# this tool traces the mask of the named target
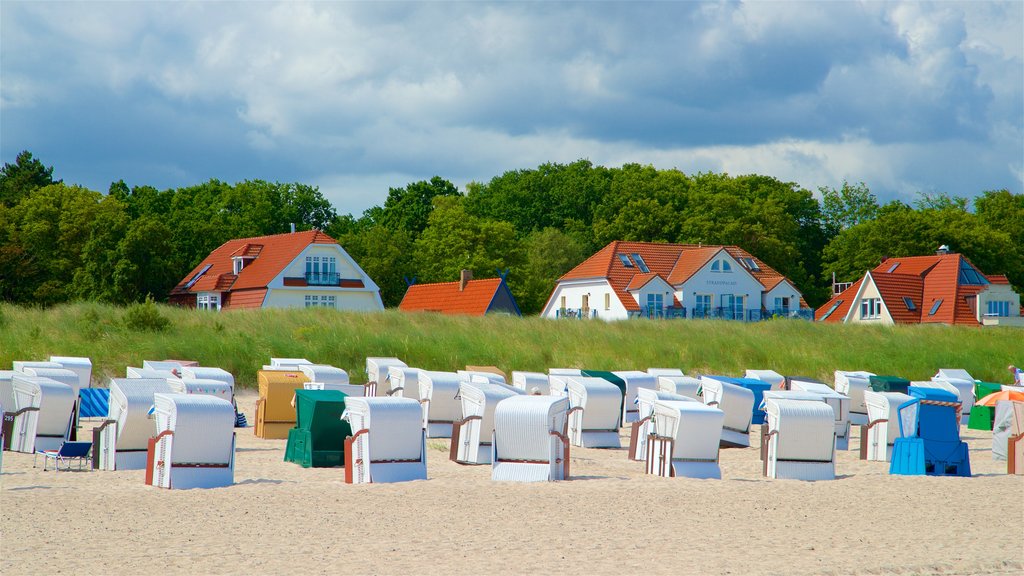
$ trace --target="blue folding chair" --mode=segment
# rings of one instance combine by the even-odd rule
[[[889,474],[908,475],[959,476],[971,476],[968,446],[960,438],[959,426],[961,405],[955,394],[946,390],[911,386],[908,391],[913,400],[903,403],[897,410],[901,435],[894,443]]]
[[[36,451],[33,461],[33,467],[36,467],[36,457],[40,455],[44,456],[44,471],[46,471],[48,462],[52,459],[55,464],[55,470],[59,472],[61,463],[66,464],[66,470],[70,470],[72,461],[77,460],[81,471],[83,463],[88,462],[93,443],[85,441],[65,441],[58,450],[42,450]]]

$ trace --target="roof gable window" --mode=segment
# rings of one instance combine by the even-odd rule
[[[928,314],[929,316],[933,316],[938,310],[943,302],[942,298],[937,300],[935,300]]]
[[[718,259],[713,262],[711,267],[711,271],[714,272],[729,273],[733,270],[729,261],[725,259]]]

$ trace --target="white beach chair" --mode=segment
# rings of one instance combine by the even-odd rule
[[[453,372],[431,371],[421,370],[418,377],[419,391],[419,399],[422,409],[422,424],[428,438],[451,438],[453,424],[461,419],[461,403],[458,398],[460,380],[458,374]]]
[[[835,370],[834,375],[834,390],[850,398],[849,419],[852,425],[861,426],[869,424],[869,419],[864,399],[864,392],[871,389],[869,378],[876,374],[865,371],[849,371]]]
[[[389,373],[389,368],[393,366],[406,367],[406,363],[397,358],[391,357],[366,357],[366,363],[367,389],[366,396],[385,396],[388,392],[387,378]],[[407,394],[406,397],[412,397]]]
[[[7,411],[14,412],[15,399],[12,379],[15,373],[13,370],[0,370],[0,405],[4,406]]]
[[[419,387],[418,378],[420,370],[416,368],[404,366],[387,366],[386,387],[387,391],[385,395],[389,396],[404,397],[418,400],[419,396]]]
[[[48,361],[13,361],[12,364],[13,371],[24,374],[26,368],[53,368],[60,369],[64,366],[58,362]]]
[[[522,395],[523,391],[501,384],[484,382],[460,382],[459,394],[462,410],[462,419],[454,424],[451,438],[450,459],[461,464],[491,464],[491,441],[494,429],[494,409],[500,401],[513,396]]]
[[[163,369],[155,369],[143,367],[136,367],[128,366],[126,369],[126,378],[143,379],[165,379],[180,378],[180,372]]]
[[[329,365],[317,364],[299,365],[299,370],[308,377],[309,381],[321,383],[328,385],[335,384],[350,384],[349,376],[345,370]]]
[[[548,375],[543,373],[537,372],[512,371],[512,385],[528,394],[548,395],[550,392],[550,383]]]
[[[204,394],[175,394],[155,393],[153,408],[156,436],[151,440],[147,462],[148,478],[153,486],[172,489],[213,488],[232,485],[234,481],[235,423],[234,409],[230,402],[217,397]]]
[[[723,427],[720,440],[723,447],[751,447],[750,436],[750,428],[753,414],[754,394],[751,390],[746,388],[718,380],[711,376],[701,376],[700,380],[703,394],[703,400],[706,405],[716,407],[724,413]]]
[[[836,450],[848,450],[851,426],[849,412],[851,402],[849,397],[836,391],[826,384],[800,379],[790,379],[790,390],[808,392],[819,395],[825,403],[832,407],[835,418]]]
[[[422,414],[420,405],[415,399],[395,397],[362,397],[358,398],[346,398],[346,408],[341,417],[350,423],[353,435],[345,440],[345,483],[383,483],[426,479],[425,433],[422,424]]]
[[[865,460],[886,462],[890,461],[895,440],[900,437],[900,431],[898,419],[898,407],[913,400],[908,394],[893,392],[876,392],[869,390],[864,392],[864,398],[868,413],[869,422],[861,428],[861,437],[860,458]]]
[[[493,384],[508,385],[504,377],[504,376],[491,372],[472,370],[458,370],[457,373],[462,381],[467,382],[489,383]]]
[[[645,438],[646,473],[667,477],[686,477],[708,479],[721,479],[719,462],[720,437],[725,416],[721,410],[694,401],[658,400],[653,404],[652,433]]]
[[[173,360],[161,360],[159,361],[143,360],[142,368],[150,370],[170,372],[176,376],[180,377],[183,366],[181,363]]]
[[[569,401],[566,397],[520,395],[501,400],[495,407],[492,447],[492,480],[532,482],[565,480],[569,479],[569,440],[566,435]]]
[[[168,378],[164,380],[169,384],[171,393],[182,394],[192,394],[209,395],[222,399],[231,403],[233,396],[233,389],[231,385],[220,380],[185,378]]]
[[[550,368],[548,372],[549,385],[547,394],[562,397],[567,397],[567,383],[569,376],[582,376],[582,371],[578,369],[568,368]]]
[[[304,358],[280,358],[270,357],[270,369],[290,371],[298,371],[300,365],[309,365],[314,363]]]
[[[56,356],[50,356],[48,361],[60,364],[63,368],[73,371],[78,375],[79,381],[78,389],[87,388],[91,388],[92,363],[90,358],[82,357]]]
[[[623,408],[621,424],[624,426],[639,419],[637,408],[637,393],[638,389],[643,388],[654,390],[658,390],[658,382],[657,377],[646,372],[638,371],[614,371],[613,374],[623,380],[625,384],[625,397],[622,408]]]
[[[185,380],[191,379],[198,380],[213,380],[220,381],[230,386],[233,392],[235,384],[234,376],[229,372],[218,367],[187,366],[180,369],[181,378]]]
[[[659,400],[699,402],[695,399],[670,392],[640,388],[637,392],[637,406],[639,419],[631,424],[630,442],[628,456],[631,460],[646,461],[647,438],[651,430],[651,418],[654,412],[654,404]]]
[[[656,377],[665,376],[686,376],[682,369],[674,368],[648,368],[646,372],[651,375]]]
[[[76,397],[70,385],[44,377],[32,376],[16,372],[12,377],[12,386],[15,399],[13,424],[12,429],[11,450],[26,453],[49,450],[58,450],[63,442],[68,440],[73,420]]]
[[[568,436],[572,445],[589,448],[621,448],[618,429],[622,414],[622,392],[617,386],[601,378],[577,376],[568,376],[566,382],[566,394],[569,398],[570,406],[568,413]]]
[[[964,370],[960,369],[940,369],[935,376],[930,379],[934,382],[939,381],[944,382],[956,388],[959,399],[962,405],[961,420],[961,424],[965,424],[969,421],[970,412],[976,400],[974,396],[976,380],[968,373]]]
[[[768,432],[767,455],[764,465],[764,473],[768,478],[806,480],[831,480],[835,478],[835,460],[834,415],[831,407],[823,402],[811,402],[788,399],[770,398],[765,400]]]
[[[658,389],[662,391],[688,397],[702,402],[701,392],[701,384],[698,378],[686,376],[661,375],[657,377]]]
[[[99,426],[93,429],[94,468],[105,470],[140,470],[146,468],[148,441],[154,434],[154,424],[149,414],[156,393],[174,393],[171,385],[164,379],[139,379],[115,378],[110,380],[109,387],[110,392],[108,418]]]
[[[1011,401],[998,401],[995,406],[992,435],[992,456],[994,460],[1007,461],[1009,454],[1009,438],[1014,435],[1020,433],[1016,430],[1020,427],[1019,421],[1024,420],[1024,403]],[[1008,472],[1012,474],[1013,470]]]
[[[770,384],[773,390],[780,390],[785,389],[786,379],[784,376],[772,370],[761,370],[757,369],[753,370],[749,369],[745,371],[745,377],[760,380],[769,384]]]

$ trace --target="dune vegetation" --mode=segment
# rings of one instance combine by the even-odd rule
[[[34,360],[53,355],[89,356],[93,361],[96,380],[123,375],[127,365],[139,366],[144,359],[191,359],[231,371],[241,386],[254,386],[256,371],[272,357],[300,357],[345,368],[354,382],[362,381],[366,356],[397,356],[413,366],[436,370],[456,370],[469,364],[497,366],[504,370],[546,371],[549,367],[583,367],[595,369],[645,369],[649,367],[681,367],[688,373],[741,374],[745,368],[770,368],[784,374],[812,376],[831,383],[833,369],[860,369],[924,380],[943,367],[963,367],[978,379],[1009,383],[1007,365],[1024,363],[1024,330],[1017,328],[982,329],[973,327],[825,325],[795,320],[778,320],[755,323],[679,320],[641,320],[615,323],[492,316],[482,318],[404,313],[392,310],[380,313],[349,313],[326,309],[250,310],[208,313],[149,303],[123,307],[94,303],[74,303],[46,309],[0,304],[0,366],[8,367],[14,359]]]

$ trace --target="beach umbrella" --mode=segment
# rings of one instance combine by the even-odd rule
[[[1004,390],[1002,391],[993,393],[986,396],[974,404],[976,405],[985,406],[995,406],[998,401],[1007,401],[1024,402],[1024,392],[1020,391],[1014,391]]]

